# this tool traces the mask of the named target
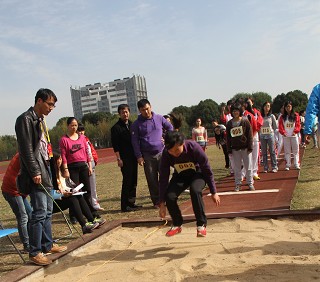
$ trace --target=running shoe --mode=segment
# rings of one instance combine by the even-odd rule
[[[100,225],[98,227],[102,226],[106,221],[106,219],[100,218],[98,218],[96,217],[93,222],[93,223],[97,223]]]
[[[236,185],[235,190],[235,192],[239,192],[241,189],[241,185]]]
[[[276,169],[272,169],[272,172],[275,173],[279,170]]]
[[[82,228],[82,230],[83,234],[92,233],[92,232],[95,228],[99,227],[99,223],[97,222],[87,222]]]
[[[176,234],[181,233],[182,229],[181,226],[172,226],[168,232],[167,230],[166,236],[170,237],[176,235]]]
[[[289,171],[290,169],[291,168],[287,167],[286,166],[285,171]]]
[[[255,180],[260,180],[260,177],[258,175],[254,175],[253,178]]]
[[[204,225],[200,226],[197,226],[197,237],[206,237],[206,226]]]
[[[295,166],[296,171],[297,170],[300,170],[300,166]]]
[[[255,189],[253,184],[249,184],[249,190],[251,191],[255,191]]]

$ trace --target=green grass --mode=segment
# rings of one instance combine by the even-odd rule
[[[144,206],[144,209],[130,213],[120,213],[120,197],[122,178],[121,173],[116,163],[109,163],[107,164],[99,164],[96,169],[97,179],[97,190],[101,206],[107,209],[100,214],[109,221],[119,219],[148,218],[153,218],[158,217],[158,210],[153,209],[148,190],[143,170],[140,166],[139,169],[139,177],[136,203]],[[319,151],[314,149],[306,150],[299,180],[295,190],[292,202],[292,209],[315,209],[320,208],[319,169],[320,164],[319,157]],[[2,237],[0,252],[0,277],[6,272],[13,270],[21,265],[21,259],[12,251],[12,247],[6,239]],[[228,172],[224,167],[224,158],[222,150],[218,150],[216,146],[209,146],[207,150],[207,154],[215,175],[215,179],[217,180],[226,176]],[[16,227],[16,221],[11,209],[3,197],[0,196],[0,217],[5,227]],[[68,229],[61,215],[56,213],[53,217],[53,237],[58,238],[68,234]],[[61,241],[62,244],[66,244],[79,236],[74,232],[72,237]],[[182,194],[180,198],[180,202],[189,200],[189,194]],[[12,237],[16,244],[21,248],[17,234]],[[80,232],[79,225],[76,226]]]
[[[317,149],[313,149],[311,148],[306,150],[303,160],[300,175],[298,182],[294,191],[293,198],[291,204],[291,209],[295,210],[299,210],[308,209],[306,210],[320,209],[320,182],[319,178],[320,160],[320,151]]]

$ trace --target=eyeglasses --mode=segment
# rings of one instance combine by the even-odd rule
[[[43,102],[45,103],[50,107],[48,108],[52,108],[52,109],[56,107],[54,103],[50,103],[46,101]]]

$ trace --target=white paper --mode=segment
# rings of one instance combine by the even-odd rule
[[[72,196],[82,195],[88,192],[86,191],[82,192],[73,193]]]
[[[73,189],[73,193],[75,193],[79,192],[79,191],[83,186],[84,188],[84,184],[82,183],[81,182],[78,186]]]

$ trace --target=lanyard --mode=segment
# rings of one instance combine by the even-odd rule
[[[50,137],[48,131],[48,130],[45,119],[43,117],[43,121],[41,121],[40,125],[42,133],[43,131],[44,136],[47,141],[47,143],[50,143]]]

